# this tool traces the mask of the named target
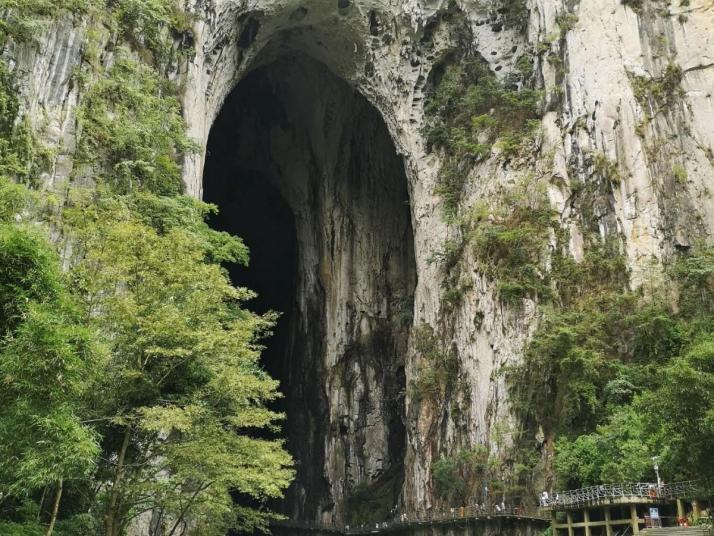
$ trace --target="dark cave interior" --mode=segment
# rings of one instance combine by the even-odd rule
[[[279,509],[296,519],[341,519],[354,487],[369,482],[386,496],[380,509],[395,506],[403,477],[404,430],[404,361],[409,327],[402,317],[411,313],[416,275],[408,191],[403,159],[397,153],[382,117],[367,100],[317,61],[293,51],[250,72],[229,95],[210,132],[204,171],[204,200],[216,204],[221,212],[210,221],[213,227],[242,237],[251,252],[250,267],[227,266],[233,283],[256,291],[258,296],[247,305],[259,314],[271,310],[282,313],[274,333],[265,343],[263,367],[278,380],[285,397],[277,408],[287,412],[287,447],[296,460],[297,478]],[[349,391],[356,382],[365,384],[356,400],[335,407],[335,393]],[[379,449],[371,448],[367,421],[379,424]],[[338,459],[341,468],[330,471]]]

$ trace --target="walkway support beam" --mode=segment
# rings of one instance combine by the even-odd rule
[[[559,536],[557,524],[557,513],[555,510],[551,511],[551,517],[552,535],[555,536]]]
[[[585,536],[592,536],[591,526],[590,521],[590,513],[588,509],[583,510],[584,520]]]
[[[701,516],[701,508],[698,500],[692,500],[692,513],[693,521],[696,523],[699,519]]]
[[[613,531],[611,521],[611,512],[609,507],[604,507],[604,513],[606,532],[606,536],[613,536]]]
[[[636,504],[630,504],[630,514],[633,534],[639,534],[640,531],[639,526],[639,521]]]

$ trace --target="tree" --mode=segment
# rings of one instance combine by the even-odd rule
[[[484,445],[475,445],[470,448],[461,450],[453,456],[442,457],[433,463],[432,476],[436,495],[449,505],[453,506],[465,504],[468,498],[474,491],[479,489],[478,484],[488,483],[488,471],[494,464],[495,460],[489,458],[488,451]]]
[[[642,414],[632,406],[628,405],[616,411],[605,424],[598,426],[594,433],[581,435],[573,439],[561,436],[556,443],[556,451],[555,468],[562,486],[573,487],[594,485],[604,482],[612,483],[630,481],[636,481],[653,477],[651,460],[653,445],[645,430],[645,420]]]
[[[660,387],[647,393],[638,401],[638,406],[647,419],[647,430],[660,449],[663,471],[671,479],[697,479],[714,477],[714,470],[711,465],[711,447],[714,443],[714,332],[702,333],[684,355],[672,360],[662,371],[663,381]]]
[[[649,290],[651,296],[647,299],[630,300],[627,309],[619,308],[617,315],[599,313],[601,324],[594,340],[600,344],[609,340],[608,347],[617,352],[616,377],[605,384],[596,414],[601,423],[584,435],[573,433],[560,438],[557,444],[555,466],[563,484],[573,486],[608,482],[654,478],[650,457],[659,456],[662,473],[667,480],[710,478],[714,475],[709,461],[714,434],[714,247],[701,243],[691,252],[675,260],[666,272],[665,282]],[[585,367],[580,369],[586,380],[596,376]],[[588,318],[598,318],[592,313]]]
[[[112,352],[101,384],[97,418],[103,420],[104,447],[113,463],[100,471],[100,479],[110,480],[104,499],[106,536],[117,536],[135,516],[150,509],[157,512],[169,535],[189,526],[200,535],[225,534],[226,528],[264,528],[271,515],[263,509],[234,506],[230,493],[237,490],[259,502],[280,496],[292,479],[291,460],[281,441],[256,437],[256,430],[277,431],[282,415],[269,410],[265,405],[278,397],[277,384],[259,368],[260,339],[272,325],[273,315],[258,316],[245,310],[241,304],[253,295],[249,290],[232,287],[216,259],[247,263],[247,250],[238,239],[208,229],[203,219],[212,207],[191,199],[144,195],[106,198],[79,205],[70,216],[80,225],[79,241],[84,245],[74,275],[90,315],[88,320],[102,332]]]
[[[0,224],[0,262],[4,268],[0,277],[0,302],[3,312],[0,327],[5,336],[0,342],[0,375],[3,385],[0,395],[0,489],[6,497],[23,497],[35,490],[51,486],[55,488],[52,512],[47,534],[51,534],[56,520],[64,482],[71,479],[86,478],[93,468],[98,452],[96,435],[80,421],[84,396],[100,352],[94,343],[93,334],[78,324],[79,315],[71,300],[59,268],[59,262],[50,245],[34,232],[15,225]]]

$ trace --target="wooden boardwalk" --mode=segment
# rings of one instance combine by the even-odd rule
[[[485,523],[496,521],[510,521],[515,523],[530,524],[544,529],[550,523],[548,518],[532,515],[517,515],[513,513],[502,513],[484,514],[465,507],[430,513],[403,515],[393,520],[356,526],[344,525],[334,525],[288,521],[274,523],[272,527],[278,529],[298,530],[304,533],[312,533],[328,535],[357,535],[398,533],[408,529],[429,526],[457,525]]]
[[[702,506],[711,504],[714,495],[712,483],[707,481],[687,481],[665,485],[661,483],[629,483],[600,485],[560,492],[541,500],[542,510],[550,513],[553,536],[636,536],[646,529],[661,528],[671,532],[678,526],[701,522],[703,511],[710,512]],[[696,534],[696,531],[683,531],[682,534]]]
[[[712,496],[712,491],[714,487],[711,482],[703,481],[686,481],[669,484],[645,483],[633,483],[605,484],[578,489],[558,492],[553,495],[542,505],[545,510],[578,510],[588,507],[609,504],[654,504],[685,499],[693,499]]]

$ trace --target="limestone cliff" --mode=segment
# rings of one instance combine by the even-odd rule
[[[292,212],[298,246],[295,297],[281,373],[288,401],[288,435],[300,468],[285,511],[298,518],[328,522],[344,519],[347,499],[360,482],[388,488],[389,504],[425,509],[435,501],[430,466],[440,455],[483,443],[493,456],[506,455],[519,422],[509,406],[509,388],[500,370],[518,361],[539,317],[536,300],[526,298],[516,305],[499,299],[497,283],[467,251],[460,261],[461,296],[455,303],[445,300],[445,271],[433,257],[460,232],[444,216],[443,199],[435,194],[444,156],[427,145],[425,105],[443,67],[462,60],[464,47],[483,59],[500,82],[520,87],[519,63],[526,56],[534,67],[528,83],[544,92],[541,133],[526,156],[506,159],[497,148],[471,168],[458,205],[462,213],[481,200],[493,203],[527,172],[543,182],[560,227],[567,231],[569,252],[576,260],[584,256],[584,228],[621,241],[634,286],[641,283],[645,270],[714,231],[714,28],[714,4],[711,0],[623,2],[616,0],[237,0],[199,0],[184,6],[194,17],[191,31],[175,40],[190,43],[190,54],[170,67],[168,75],[180,84],[186,122],[200,149],[184,163],[185,185],[191,195],[202,197],[206,149],[214,123],[226,135],[214,145],[220,169],[231,169],[217,198],[241,194],[230,188],[230,174],[242,169],[267,177]],[[20,84],[23,108],[46,143],[55,148],[54,165],[45,180],[48,188],[78,177],[72,163],[76,132],[74,112],[84,93],[73,75],[82,64],[91,21],[68,15],[44,25],[33,43],[7,43],[3,52]],[[455,357],[459,386],[443,403],[431,403],[412,388],[422,369],[424,326],[431,326],[435,346]],[[533,429],[541,460],[533,486],[547,478],[551,438]],[[595,184],[598,195],[585,202],[576,195],[581,184]],[[101,61],[113,61],[108,45]]]

